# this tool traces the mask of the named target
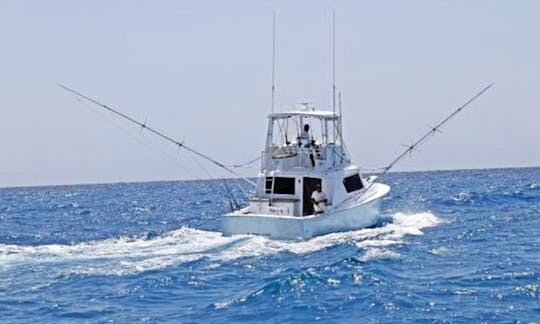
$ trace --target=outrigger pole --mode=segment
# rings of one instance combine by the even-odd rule
[[[441,127],[454,117],[470,104],[492,87],[493,83],[484,88],[474,96],[445,118],[434,126],[428,126],[431,130],[415,142],[409,146],[407,146],[407,149],[399,155],[387,166],[383,170],[383,171],[376,175],[378,179],[388,173],[391,169],[407,155],[415,151],[417,147],[423,143],[432,136],[439,132]],[[364,190],[355,192],[353,195],[351,195],[334,208],[337,208],[351,200],[356,198],[359,194],[363,194],[368,190],[375,184],[375,179]]]
[[[176,140],[146,125],[146,122],[142,123],[102,103],[65,86],[59,83],[56,84],[65,90],[78,96],[117,115],[141,127],[141,129],[146,129],[150,132],[178,146],[179,148],[183,148],[192,153],[208,161],[217,166],[242,179],[250,184],[255,186],[257,184],[231,169],[226,166],[222,163],[192,148],[183,143]]]
[[[493,83],[487,86],[466,102],[453,112],[440,122],[433,126],[428,126],[431,130],[415,142],[409,146],[407,146],[407,149],[394,159],[389,165],[385,167],[383,171],[376,176],[381,177],[387,173],[399,162],[408,154],[412,153],[417,147],[423,143],[433,135],[440,131],[440,128],[459,113],[470,104],[492,87]],[[375,182],[374,180],[366,189],[366,190],[370,188]]]

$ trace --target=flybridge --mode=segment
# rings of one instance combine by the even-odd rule
[[[265,174],[277,170],[286,170],[307,168],[316,171],[322,171],[341,166],[351,161],[344,146],[341,134],[341,119],[337,114],[327,111],[316,110],[311,106],[303,104],[301,110],[269,114],[266,146],[264,152],[261,172]]]

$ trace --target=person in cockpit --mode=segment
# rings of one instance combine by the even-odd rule
[[[328,201],[326,195],[322,189],[320,184],[317,184],[316,189],[313,193],[312,192],[311,199],[313,204],[314,214],[324,213],[326,205]]]

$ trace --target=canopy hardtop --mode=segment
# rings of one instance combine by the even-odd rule
[[[336,113],[330,111],[318,110],[294,110],[296,111],[281,112],[269,114],[267,118],[278,119],[282,119],[294,117],[309,117],[323,119],[329,119],[331,120],[340,118]]]

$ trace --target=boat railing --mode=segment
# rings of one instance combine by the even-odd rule
[[[299,153],[298,149],[299,147],[295,145],[292,145],[288,144],[290,145],[285,145],[273,147],[271,157],[273,159],[285,159],[294,157],[298,155]]]
[[[307,144],[298,144],[295,142],[292,143],[279,145],[273,145],[268,148],[264,157],[262,165],[262,170],[282,169],[302,167],[308,168],[315,167],[319,169],[326,169],[341,165],[349,161],[347,154],[341,146],[330,144],[326,145],[318,143]]]

